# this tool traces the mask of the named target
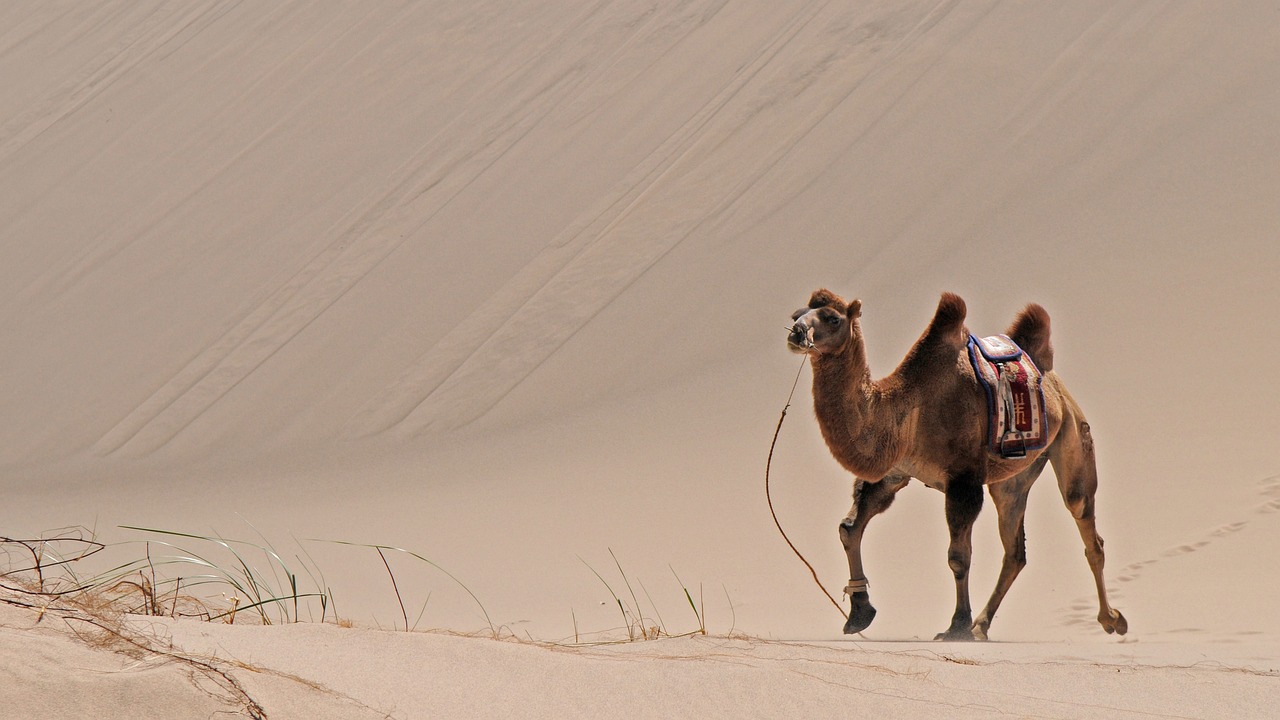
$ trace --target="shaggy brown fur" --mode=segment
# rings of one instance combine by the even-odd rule
[[[1082,412],[1054,371],[1049,316],[1040,305],[1027,305],[1006,333],[1026,351],[1042,371],[1049,445],[1016,460],[991,455],[986,447],[987,401],[967,358],[966,304],[959,296],[944,292],[931,322],[893,374],[874,382],[870,376],[860,323],[861,305],[823,289],[813,293],[807,306],[792,315],[794,325],[787,341],[794,351],[808,354],[812,363],[815,413],[824,438],[835,459],[855,476],[853,508],[840,525],[840,536],[849,561],[851,610],[845,633],[860,632],[874,618],[861,561],[861,539],[869,518],[889,508],[895,494],[913,477],[945,493],[950,542],[947,560],[956,581],[956,608],[949,627],[938,639],[985,639],[995,611],[1025,563],[1024,517],[1028,490],[1049,461],[1053,464],[1062,496],[1077,523],[1094,577],[1100,605],[1098,620],[1107,633],[1126,633],[1127,620],[1108,604],[1103,577],[1104,553],[1095,525],[1094,503],[1097,481],[1093,442]],[[1005,557],[994,593],[976,620],[972,620],[968,584],[972,526],[981,508],[983,484],[996,503]]]
[[[1042,373],[1047,373],[1053,369],[1053,348],[1050,342],[1050,320],[1047,312],[1042,306],[1032,303],[1027,306],[1010,327],[1006,334],[1018,344],[1030,356]]]

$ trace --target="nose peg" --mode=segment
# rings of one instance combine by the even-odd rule
[[[812,329],[802,322],[797,322],[791,327],[789,338],[792,343],[798,346],[806,348],[813,348]]]

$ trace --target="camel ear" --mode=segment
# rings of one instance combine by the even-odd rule
[[[849,302],[846,312],[846,314],[849,319],[855,319],[861,316],[861,300],[855,299]]]

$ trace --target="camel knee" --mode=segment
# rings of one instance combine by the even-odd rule
[[[855,543],[854,531],[855,520],[851,517],[847,517],[839,523],[838,532],[842,545],[848,551]]]
[[[1072,491],[1064,494],[1064,502],[1069,511],[1076,520],[1088,520],[1094,518],[1094,499],[1090,496],[1082,492],[1076,492]]]
[[[958,549],[949,550],[948,557],[948,565],[953,573],[954,577],[958,580],[964,579],[967,575],[970,564],[970,553]]]

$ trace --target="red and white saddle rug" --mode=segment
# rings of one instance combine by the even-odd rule
[[[1045,447],[1047,428],[1041,373],[1030,357],[1006,335],[981,338],[970,335],[968,353],[976,375],[987,396],[989,413],[988,430],[989,449],[993,454],[1006,458],[1024,457],[1027,452]]]

